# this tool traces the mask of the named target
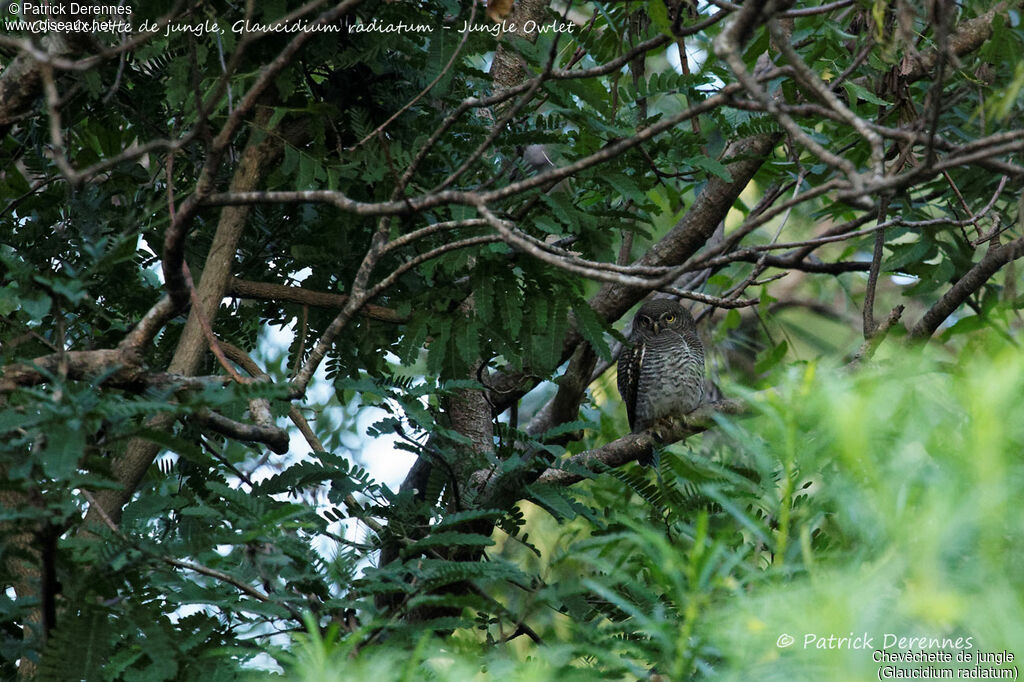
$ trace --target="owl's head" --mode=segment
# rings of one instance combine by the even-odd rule
[[[649,338],[666,331],[673,331],[677,333],[690,332],[696,332],[695,323],[691,314],[676,301],[669,299],[655,299],[644,304],[635,315],[633,323],[633,333],[638,334],[643,338]]]

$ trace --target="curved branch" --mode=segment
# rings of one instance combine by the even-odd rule
[[[651,446],[672,444],[715,426],[715,414],[739,415],[747,411],[747,403],[741,400],[727,399],[704,405],[688,415],[680,418],[669,418],[661,421],[651,428],[640,433],[629,434],[606,445],[565,458],[557,468],[549,468],[538,477],[537,483],[561,485],[570,485],[583,479],[586,474],[578,469],[595,472],[623,465],[649,453]]]
[[[945,320],[970,296],[982,287],[994,273],[1011,261],[1024,257],[1024,236],[1001,245],[993,245],[982,259],[971,268],[933,305],[910,331],[909,338],[913,340],[926,340],[931,337],[940,324]]]
[[[13,363],[0,368],[0,393],[11,392],[20,387],[36,386],[48,381],[59,372],[67,379],[75,381],[93,381],[96,387],[103,386],[114,387],[133,392],[140,392],[146,388],[156,388],[162,390],[203,390],[213,386],[222,386],[230,382],[229,377],[216,375],[206,376],[189,376],[174,372],[152,372],[145,369],[138,349],[133,347],[119,347],[115,349],[102,349],[60,352],[38,357],[26,363]]]
[[[371,288],[365,289],[365,282],[382,252],[383,245],[371,246],[360,268],[361,273],[365,272],[365,277],[361,278],[359,273],[352,289],[352,294],[339,313],[323,332],[303,366],[291,381],[291,397],[295,398],[303,395],[317,368],[340,333],[356,313],[369,301],[394,284],[401,275],[429,260],[450,251],[461,248],[500,241],[500,237],[493,235],[483,235],[445,244],[417,256],[405,262]]]
[[[146,374],[141,365],[141,355],[133,348],[122,349],[118,348],[81,351],[65,351],[35,358],[30,363],[12,363],[0,369],[0,393],[13,391],[19,387],[38,385],[47,381],[53,375],[61,371],[68,379],[75,380],[102,377],[102,384],[124,386],[144,384]]]
[[[172,557],[157,554],[133,541],[120,530],[117,525],[89,491],[83,488],[79,488],[79,492],[89,502],[90,510],[94,509],[107,527],[128,545],[144,553],[154,557],[173,567],[186,569],[226,583],[235,587],[241,592],[262,602],[270,602],[270,597],[256,589],[247,583],[221,571],[194,562],[176,559]]]
[[[963,21],[957,28],[955,33],[949,36],[949,49],[957,56],[961,56],[977,49],[987,41],[992,35],[992,23],[996,16],[1006,13],[1008,6],[1006,2],[999,2],[985,13],[974,18]],[[918,80],[931,74],[941,57],[938,50],[934,49],[922,54],[913,55],[907,54],[911,57],[908,72],[902,76],[909,81]]]
[[[649,429],[639,433],[631,433],[603,446],[571,456],[559,461],[555,467],[548,468],[535,479],[537,483],[568,486],[586,478],[589,474],[621,466],[648,454],[651,448],[658,445],[667,445],[712,428],[715,424],[715,415],[722,414],[736,415],[745,413],[749,408],[745,400],[727,399],[706,404],[685,416],[662,419]],[[475,471],[470,478],[470,487],[485,491],[484,495],[488,500],[501,495],[522,495],[522,490],[502,491],[507,482],[492,468]],[[516,477],[509,485],[522,485],[522,481]]]
[[[285,431],[276,427],[241,423],[226,417],[210,409],[204,408],[195,413],[192,418],[204,426],[232,439],[266,444],[275,454],[284,454],[288,452],[289,446],[289,437]]]
[[[273,60],[260,70],[259,76],[240,101],[209,146],[206,160],[200,172],[193,194],[183,201],[166,230],[162,255],[162,266],[166,288],[177,309],[183,308],[189,301],[189,289],[183,273],[186,234],[204,198],[212,190],[218,170],[231,143],[246,117],[250,114],[265,91],[287,65],[291,63],[302,46],[316,35],[315,31],[304,31],[295,35]],[[313,27],[335,21],[363,0],[345,0],[331,9],[324,12],[308,25]]]
[[[337,191],[327,190],[295,191],[251,191],[212,193],[202,199],[203,205],[240,205],[264,203],[319,203],[330,204],[343,211],[360,215],[385,216],[410,214],[448,204],[474,205],[502,200],[536,188],[556,183],[581,171],[614,158],[681,123],[727,103],[730,96],[738,90],[738,86],[728,85],[721,92],[674,115],[667,117],[629,137],[611,144],[594,153],[565,166],[555,168],[503,187],[485,192],[475,192],[448,190],[424,194],[406,199],[371,203],[354,200]]]
[[[526,253],[543,262],[566,271],[599,281],[630,287],[652,288],[663,279],[649,279],[622,273],[623,266],[608,265],[606,270],[604,264],[578,264],[575,258],[554,253],[540,242],[518,231],[511,225],[495,216],[482,201],[475,207],[499,234],[499,238],[509,245]],[[594,265],[602,265],[599,269]]]
[[[139,322],[122,340],[118,345],[118,349],[123,350],[133,349],[137,351],[152,342],[158,332],[174,313],[174,307],[169,297],[165,296],[150,308]]]

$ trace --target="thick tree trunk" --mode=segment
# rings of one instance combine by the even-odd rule
[[[222,209],[217,228],[196,289],[201,315],[213,325],[220,303],[226,295],[232,272],[232,264],[250,212],[250,206],[230,206]],[[131,497],[160,450],[160,446],[150,441],[137,438],[128,443],[123,453],[115,459],[111,470],[122,488],[97,492],[95,498],[111,520],[118,523],[124,506]],[[264,134],[272,112],[264,108],[257,114],[253,134],[242,153],[231,183],[231,191],[250,191],[259,189],[265,175],[283,151],[283,136]],[[172,360],[167,368],[169,372],[193,376],[199,369],[208,347],[195,309],[190,312]],[[175,419],[170,415],[161,415],[151,420],[149,427],[157,429],[168,429]],[[86,521],[101,522],[97,510],[90,510]]]

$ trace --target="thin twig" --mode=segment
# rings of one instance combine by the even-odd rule
[[[871,358],[892,327],[899,321],[904,310],[904,305],[897,305],[890,312],[887,318],[881,325],[877,326],[871,337],[866,339],[851,359],[849,366],[854,367]]]
[[[413,106],[428,93],[450,70],[456,61],[470,34],[470,31],[464,31],[461,39],[448,61],[433,80],[428,84],[408,102],[396,111],[386,120],[351,147],[349,151],[357,149],[370,139],[382,132],[403,113]],[[478,3],[472,2],[470,8],[469,24],[474,23]]]
[[[224,572],[194,562],[177,559],[159,554],[140,545],[124,534],[102,506],[97,501],[89,491],[83,488],[77,489],[90,504],[90,509],[94,509],[108,528],[127,545],[136,549],[173,567],[186,569],[231,585],[247,595],[262,602],[272,602],[271,598],[248,584]],[[286,608],[291,609],[287,604],[281,604]],[[296,618],[299,614],[293,614]]]
[[[863,308],[863,335],[866,341],[871,340],[877,330],[873,315],[876,287],[880,271],[885,241],[885,233],[884,229],[878,229],[875,235],[875,240],[868,280],[866,287]],[[878,214],[878,222],[883,224],[888,208],[889,200],[888,196],[882,196]]]
[[[818,76],[803,60],[793,47],[789,39],[775,19],[768,22],[769,31],[775,39],[776,46],[780,50],[790,66],[794,68],[798,79],[830,108],[867,140],[871,148],[871,167],[877,178],[884,176],[884,154],[881,137],[861,118],[852,112]],[[856,186],[856,181],[851,178]]]
[[[756,305],[761,301],[755,298],[751,299],[742,299],[714,296],[698,292],[685,290],[673,287],[663,287],[658,290],[678,297],[702,303],[714,307],[726,309],[742,308]]]

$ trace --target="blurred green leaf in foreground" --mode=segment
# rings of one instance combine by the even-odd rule
[[[1006,672],[1014,663],[977,663],[979,652],[1019,653],[1024,636],[1024,511],[1016,501],[1024,480],[1024,421],[1015,416],[1024,397],[1024,361],[1016,347],[979,339],[957,358],[908,355],[851,373],[845,368],[808,363],[780,369],[776,388],[750,395],[756,415],[729,422],[694,451],[679,449],[663,456],[660,487],[643,502],[638,494],[623,505],[620,481],[605,475],[577,493],[602,524],[579,518],[556,526],[539,514],[527,514],[539,533],[556,533],[555,552],[537,568],[548,584],[530,596],[529,619],[546,645],[539,647],[520,637],[512,647],[464,636],[445,643],[425,637],[407,649],[386,646],[356,650],[357,637],[299,635],[290,675],[299,680],[401,679],[478,680],[630,679],[656,672],[666,679],[875,679],[881,666],[908,669],[985,667]],[[953,662],[876,662],[883,646],[888,653],[947,652]],[[956,662],[965,651],[974,660]]]

